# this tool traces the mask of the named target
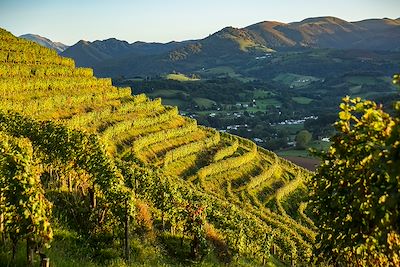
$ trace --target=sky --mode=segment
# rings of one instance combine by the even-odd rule
[[[54,41],[58,41],[68,45],[72,45],[82,39],[87,41],[102,40],[113,37],[121,40],[125,40],[131,43],[136,41],[161,42],[178,41],[203,38],[227,26],[231,26],[241,28],[259,22],[267,20],[271,21],[290,22],[300,21],[308,17],[333,16],[349,21],[357,21],[370,18],[390,18],[394,19],[400,17],[400,6],[397,0],[244,0],[205,0],[201,1],[187,0],[0,0],[0,27],[5,29],[17,36],[28,33],[38,34]]]

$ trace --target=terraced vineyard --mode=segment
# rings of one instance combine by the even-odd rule
[[[0,30],[0,112],[6,117],[13,118],[15,112],[39,122],[50,120],[71,130],[98,135],[109,159],[122,161],[133,166],[138,164],[156,172],[181,188],[185,188],[206,202],[208,206],[207,220],[219,232],[230,249],[259,260],[270,252],[284,263],[304,264],[311,258],[311,247],[315,238],[315,229],[312,222],[306,214],[307,189],[303,183],[309,172],[277,156],[273,153],[256,146],[252,141],[197,125],[196,121],[179,115],[177,108],[161,105],[160,99],[150,100],[144,95],[132,95],[131,88],[117,88],[111,85],[111,79],[99,79],[94,77],[91,69],[75,68],[72,60],[60,57],[53,51],[13,36],[4,30]]]

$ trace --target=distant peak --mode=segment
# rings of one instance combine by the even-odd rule
[[[313,17],[305,19],[299,22],[302,23],[313,23],[325,21],[325,22],[338,23],[348,23],[348,22],[342,19],[336,17],[330,16],[323,16],[319,17]]]
[[[24,34],[18,37],[25,39],[35,42],[42,46],[52,49],[56,50],[59,53],[65,50],[68,46],[62,43],[58,42],[54,42],[51,40],[45,37],[36,34],[32,34],[28,33],[30,34]]]
[[[222,29],[223,30],[233,30],[238,29],[232,26],[227,26]]]
[[[272,27],[280,25],[287,25],[287,23],[280,22],[276,21],[261,21],[263,22],[256,23],[249,26],[247,27],[260,26],[265,26],[263,27],[267,26]]]
[[[89,45],[92,43],[90,41],[82,40],[81,40],[77,42],[77,45]]]
[[[231,33],[236,33],[242,30],[242,29],[237,28],[230,26],[226,26],[228,27],[225,27],[219,31],[214,34],[227,33],[233,34]]]
[[[21,37],[27,37],[32,36],[33,37],[37,37],[44,38],[41,36],[36,34],[32,34],[28,33],[29,34],[25,34],[18,36]]]
[[[127,41],[123,40],[115,39],[117,38],[109,38],[102,41],[105,42],[122,42],[127,43]]]
[[[21,38],[29,39],[33,38],[43,40],[50,42],[51,42],[51,40],[45,37],[35,34],[25,34],[18,36]]]

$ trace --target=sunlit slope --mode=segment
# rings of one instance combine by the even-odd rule
[[[242,250],[248,253],[260,253],[268,235],[274,235],[275,254],[283,260],[288,261],[289,257],[296,258],[301,261],[310,255],[310,249],[315,236],[312,221],[305,215],[307,188],[302,184],[309,172],[278,157],[273,153],[256,146],[252,141],[197,125],[196,121],[179,115],[177,108],[162,105],[160,99],[150,100],[144,95],[131,95],[131,88],[117,88],[111,85],[111,79],[99,79],[94,77],[91,69],[75,68],[73,60],[58,56],[56,52],[28,41],[16,38],[4,30],[0,30],[0,112],[13,111],[38,120],[52,120],[63,124],[71,128],[98,134],[110,157],[118,157],[127,161],[138,160],[150,168],[156,168],[163,174],[187,185],[206,197],[213,200],[214,209],[209,219],[225,236],[228,241],[232,238],[238,244],[238,236],[245,236]],[[233,214],[226,211],[228,206],[238,211]],[[227,221],[222,223],[220,219],[225,216]]]

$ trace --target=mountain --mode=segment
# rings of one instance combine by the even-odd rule
[[[91,67],[96,65],[101,62],[112,59],[122,59],[126,57],[135,57],[147,55],[158,55],[172,50],[188,42],[177,43],[179,42],[172,42],[164,44],[160,43],[155,43],[137,42],[130,44],[127,42],[113,38],[104,40],[91,42],[82,40],[65,50],[61,55],[68,57],[73,58],[78,66]]]
[[[132,255],[132,266],[143,263],[149,266],[163,265],[157,258],[168,259],[168,265],[186,265],[209,247],[213,252],[209,257],[217,257],[211,265],[220,262],[223,266],[235,259],[234,266],[243,257],[247,266],[260,266],[267,261],[274,261],[278,266],[292,264],[306,265],[310,261],[316,230],[307,214],[308,189],[305,183],[311,173],[258,146],[250,140],[198,125],[197,121],[180,115],[176,107],[161,105],[161,99],[150,100],[145,94],[133,95],[130,88],[115,88],[109,79],[100,79],[93,76],[93,70],[86,68],[76,68],[73,60],[59,56],[49,49],[16,37],[0,28],[0,86],[2,97],[0,101],[0,129],[2,150],[7,156],[0,166],[7,177],[1,182],[7,184],[3,202],[10,207],[5,214],[5,222],[18,217],[28,227],[15,229],[15,224],[7,223],[3,230],[7,242],[11,242],[9,236],[17,230],[16,238],[36,238],[46,230],[46,242],[52,238],[50,227],[56,228],[52,247],[47,251],[55,265],[60,261],[78,260],[80,266],[86,266],[80,259],[99,262],[121,262],[122,252]],[[110,53],[97,53],[96,57],[106,57],[111,54],[125,54],[126,44],[112,40],[103,44]],[[46,226],[36,230],[32,225],[37,217]],[[29,196],[34,194],[20,210],[12,208],[27,199],[25,192]],[[132,243],[132,249],[122,250],[122,241]],[[46,206],[53,211],[50,218],[43,210]],[[5,257],[11,254],[11,246],[6,246]],[[75,257],[65,256],[65,252],[72,252]],[[151,248],[151,260],[147,259]],[[31,161],[33,150],[36,156]],[[144,255],[142,260],[135,255]],[[33,236],[32,231],[41,232]],[[97,249],[83,249],[89,246]],[[29,217],[20,214],[30,213]]]
[[[54,42],[49,39],[46,38],[39,35],[31,34],[25,34],[18,37],[29,40],[37,43],[45,47],[53,49],[60,53],[67,49],[69,46],[64,44],[60,42]]]
[[[150,75],[173,71],[190,72],[205,68],[213,68],[222,64],[227,65],[246,65],[250,58],[276,51],[295,51],[307,49],[358,49],[374,51],[400,51],[400,19],[372,19],[355,22],[350,22],[334,17],[317,17],[303,20],[299,22],[287,23],[272,21],[266,21],[254,24],[244,28],[226,27],[204,39],[181,42],[174,42],[165,44],[137,42],[132,44],[114,39],[110,39],[102,41],[89,42],[81,41],[67,49],[61,55],[75,59],[78,66],[92,67],[98,76],[113,76]]]
[[[254,32],[264,39],[265,44],[274,48],[295,47],[322,48],[343,49],[387,50],[400,50],[400,24],[399,20],[385,19],[373,19],[356,22],[350,22],[334,17],[318,17],[316,18],[309,18],[302,21],[287,24],[276,22],[262,22],[246,27],[250,31]]]

